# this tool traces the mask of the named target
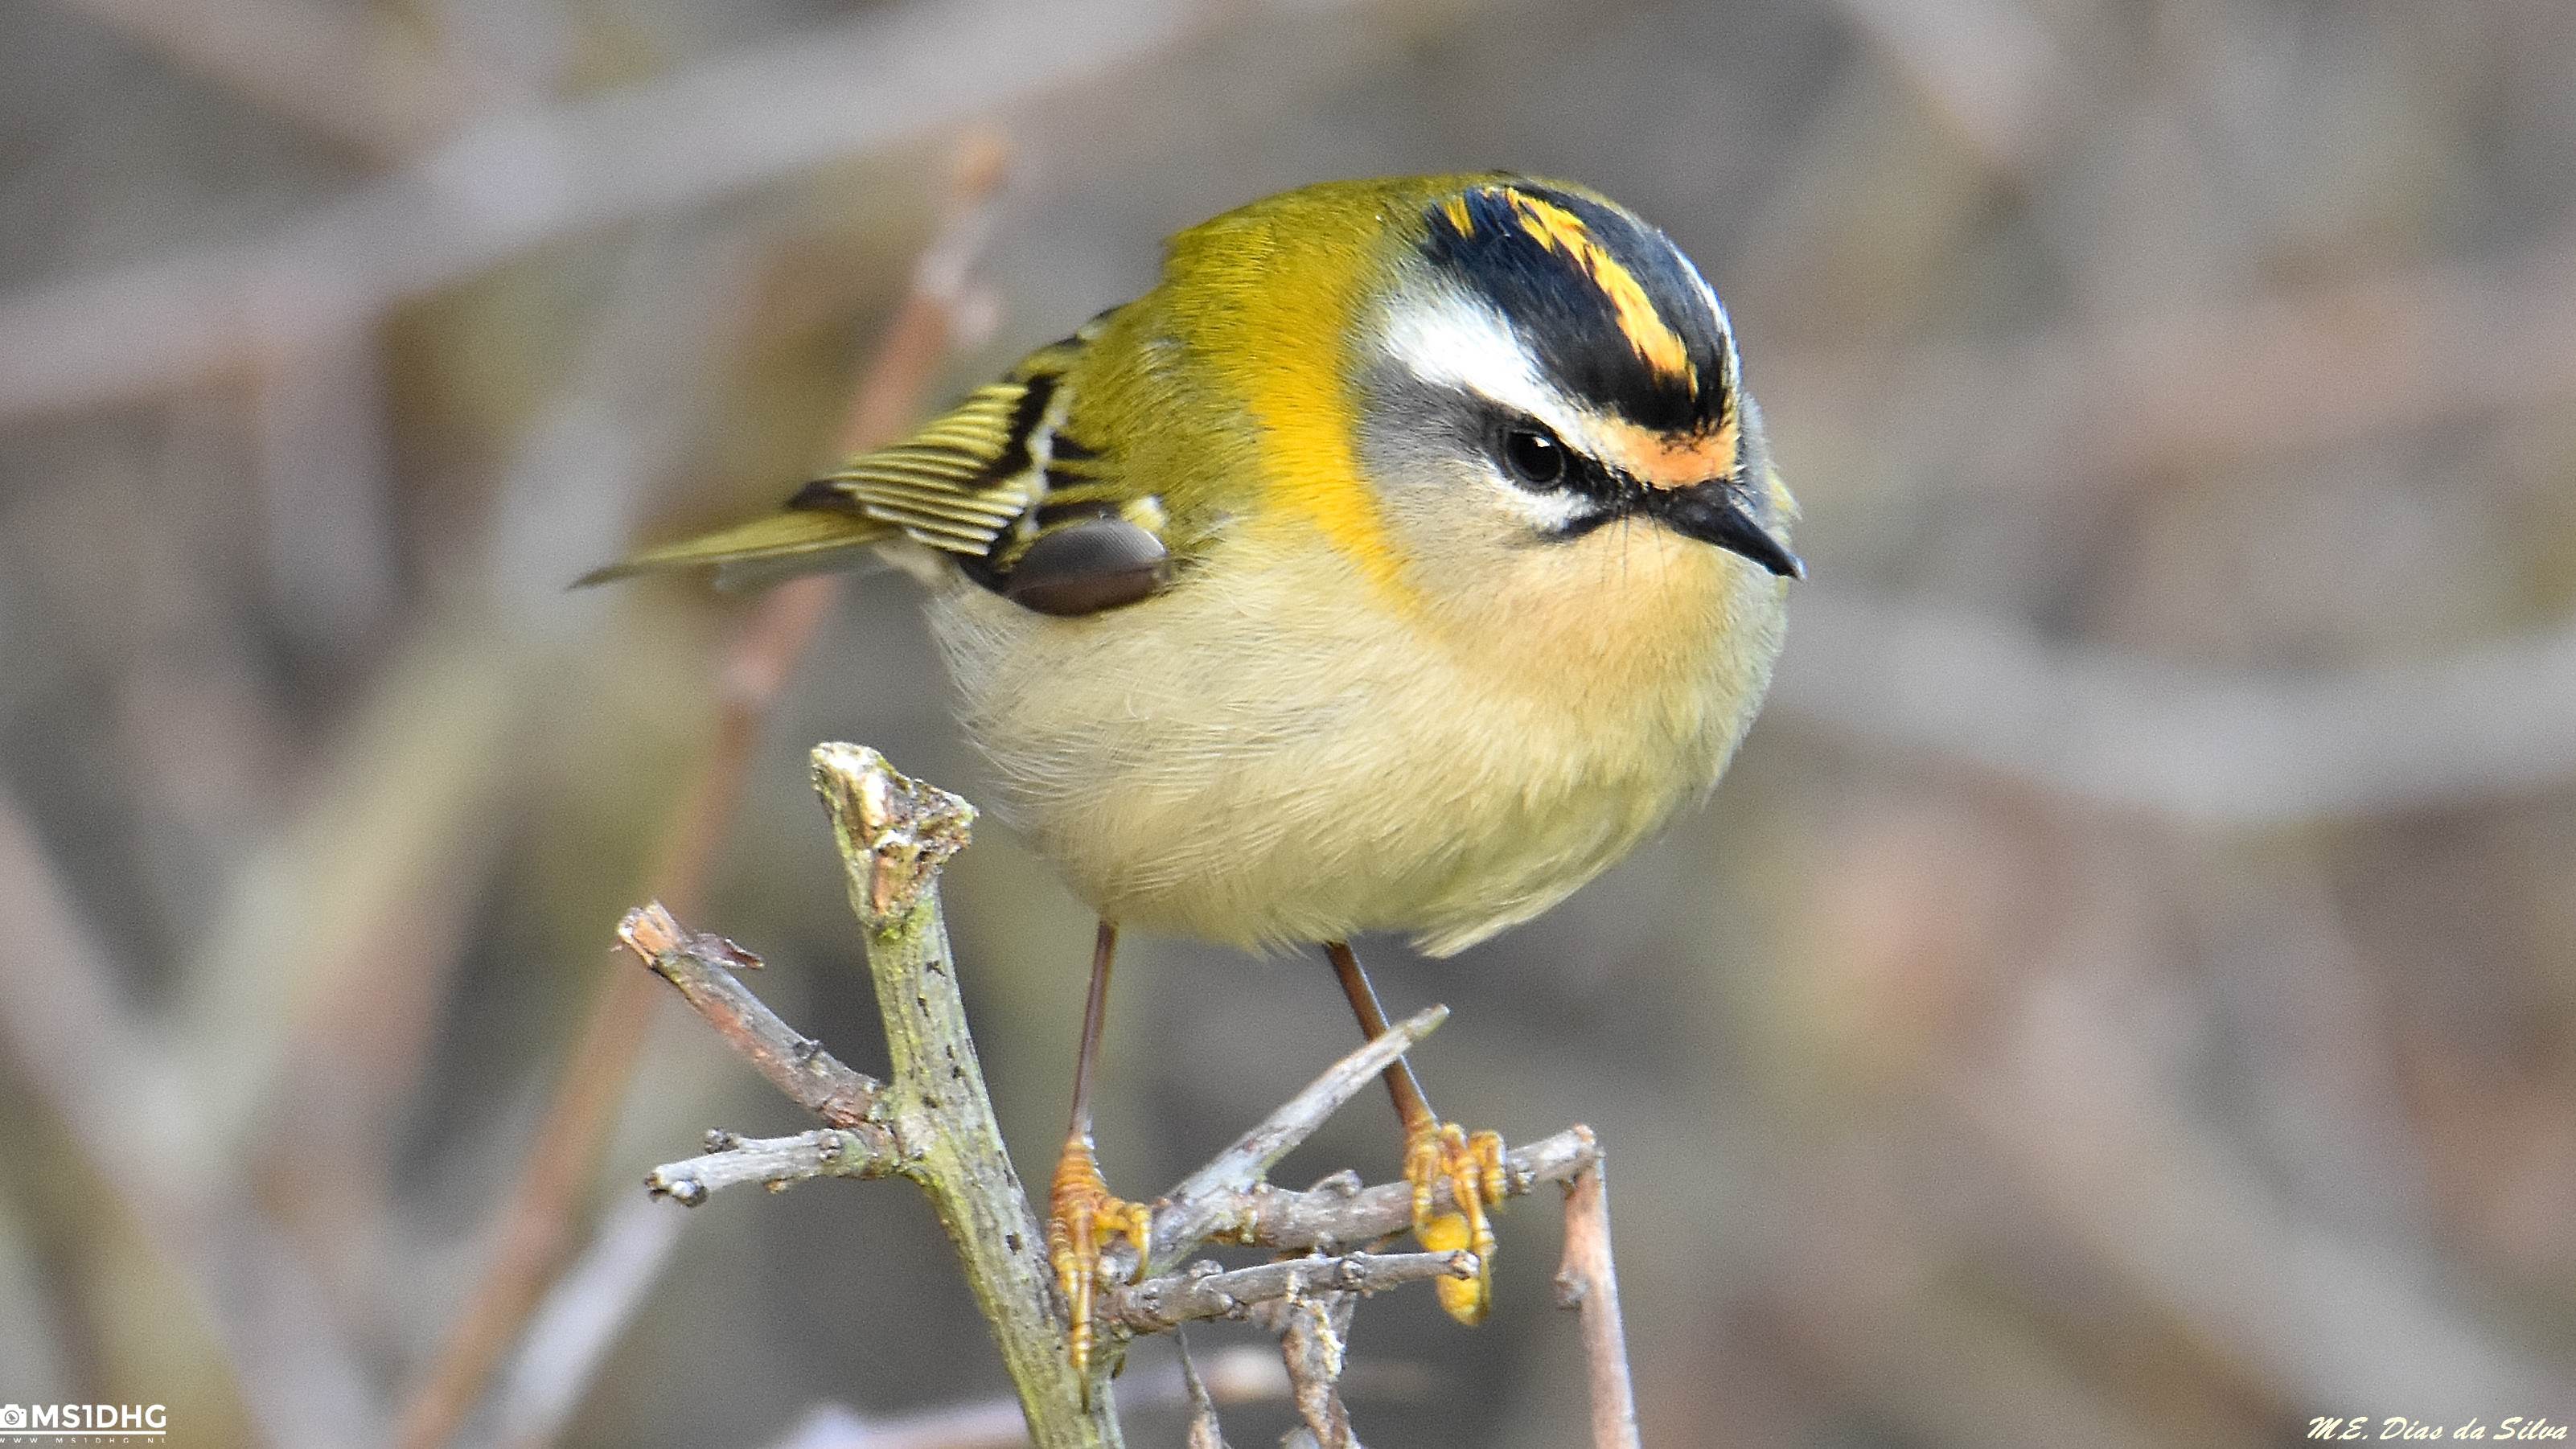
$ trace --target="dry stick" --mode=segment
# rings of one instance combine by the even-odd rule
[[[1613,1260],[1604,1163],[1596,1144],[1590,1160],[1567,1186],[1563,1252],[1556,1282],[1558,1304],[1577,1311],[1587,1366],[1593,1449],[1639,1449],[1640,1441]]]
[[[813,751],[813,780],[831,818],[853,909],[867,930],[867,952],[893,1065],[884,1105],[904,1152],[898,1168],[924,1188],[958,1255],[1020,1399],[1033,1438],[1042,1449],[1118,1445],[1122,1438],[1106,1388],[1086,1396],[1066,1351],[1042,1227],[1008,1158],[969,1034],[935,881],[941,863],[966,843],[974,809],[956,796],[906,779],[871,749],[828,743]]]
[[[715,1190],[756,1182],[774,1191],[811,1177],[881,1177],[901,1149],[874,1113],[883,1086],[844,1065],[769,1011],[725,967],[757,960],[721,937],[686,932],[657,903],[631,912],[619,929],[620,940],[681,992],[739,1052],[751,1059],[782,1092],[836,1127],[779,1138],[750,1138],[712,1130],[702,1156],[657,1167],[646,1178],[648,1189],[688,1206],[702,1205]],[[1245,1218],[1242,1193],[1400,1056],[1447,1019],[1447,1008],[1436,1005],[1419,1012],[1343,1059],[1177,1188],[1157,1209],[1153,1266],[1163,1267],[1205,1242],[1218,1226]],[[1113,1256],[1112,1277],[1133,1273],[1132,1251],[1121,1246]]]
[[[1111,1293],[1102,1319],[1137,1333],[1161,1332],[1200,1319],[1243,1318],[1255,1303],[1335,1293],[1370,1295],[1405,1284],[1442,1278],[1473,1279],[1478,1271],[1476,1255],[1466,1251],[1389,1254],[1351,1253],[1343,1256],[1293,1258],[1231,1271],[1218,1271],[1212,1263],[1195,1264],[1193,1270],[1120,1286]]]
[[[510,1197],[500,1210],[497,1247],[426,1375],[407,1401],[396,1436],[397,1449],[435,1449],[450,1438],[532,1310],[567,1248],[573,1211],[633,1073],[657,998],[649,980],[629,971],[613,971],[602,982]],[[831,575],[790,581],[765,596],[726,660],[715,740],[682,805],[668,820],[654,869],[655,895],[688,908],[703,891],[715,850],[727,834],[763,721],[837,596]],[[999,145],[983,135],[971,142],[956,174],[950,207],[852,409],[843,443],[851,450],[885,440],[916,407],[946,349],[950,319],[1002,177]]]
[[[1206,1240],[1244,1243],[1286,1250],[1369,1242],[1406,1231],[1413,1223],[1411,1186],[1400,1181],[1355,1190],[1319,1189],[1299,1192],[1258,1185],[1246,1190],[1212,1195],[1196,1205],[1208,1225]],[[1588,1128],[1578,1126],[1505,1153],[1505,1196],[1524,1196],[1541,1182],[1568,1182],[1598,1158],[1598,1148]],[[1434,1211],[1456,1211],[1451,1185],[1444,1180],[1434,1185]],[[1156,1234],[1157,1257],[1161,1252],[1161,1236]]]
[[[1375,1241],[1408,1230],[1413,1219],[1409,1184],[1285,1191],[1257,1181],[1234,1186],[1300,1144],[1339,1104],[1366,1087],[1387,1064],[1445,1020],[1445,1007],[1425,1009],[1335,1064],[1281,1109],[1156,1205],[1152,1266],[1158,1273],[1210,1241],[1302,1250]],[[701,1205],[715,1191],[753,1183],[776,1189],[816,1176],[861,1177],[885,1175],[874,1154],[904,1150],[871,1137],[825,1130],[765,1140],[712,1131],[704,1155],[661,1165],[647,1175],[647,1187],[688,1206]],[[1522,1196],[1544,1182],[1570,1182],[1598,1153],[1588,1130],[1579,1126],[1509,1151],[1505,1160],[1506,1196]],[[853,1083],[838,1093],[883,1092],[882,1086],[846,1068],[755,1002],[762,1023],[753,1029],[765,1039],[757,1048],[735,1042],[748,1057],[786,1058],[810,1049],[819,1072],[848,1074]],[[658,973],[725,975],[722,960],[687,954],[722,938],[684,933],[685,967],[646,957]],[[749,995],[733,982],[730,991],[700,989],[699,1010],[733,1011],[722,1003]],[[788,1094],[820,1115],[832,1095]],[[1434,1188],[1435,1210],[1455,1210],[1449,1183]],[[1110,1256],[1113,1278],[1128,1270],[1129,1252],[1122,1244]],[[737,1028],[717,1020],[718,1030],[732,1037]]]
[[[1260,1188],[1267,1172],[1353,1097],[1379,1079],[1385,1068],[1440,1026],[1449,1015],[1446,1006],[1435,1005],[1422,1010],[1338,1062],[1207,1164],[1183,1180],[1155,1209],[1147,1272],[1161,1272],[1242,1217],[1243,1195]],[[1133,1271],[1132,1251],[1120,1243],[1105,1252],[1113,1277]]]
[[[727,968],[757,968],[759,959],[723,937],[687,932],[658,901],[629,912],[618,928],[618,940],[681,993],[682,997],[782,1093],[834,1127],[847,1129],[875,1155],[891,1156],[895,1142],[880,1120],[883,1085],[839,1062],[817,1042],[798,1033],[749,992]]]
[[[644,1179],[649,1192],[689,1207],[702,1206],[716,1191],[756,1182],[773,1192],[815,1177],[882,1177],[894,1171],[895,1153],[852,1131],[827,1128],[780,1138],[745,1138],[720,1130],[710,1130],[702,1157],[658,1166]]]

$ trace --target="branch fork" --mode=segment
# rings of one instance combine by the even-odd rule
[[[720,936],[690,931],[657,902],[627,913],[618,941],[681,996],[772,1084],[825,1125],[775,1139],[710,1132],[701,1155],[654,1168],[647,1190],[691,1208],[748,1183],[776,1191],[813,1178],[906,1176],[928,1193],[999,1345],[1034,1442],[1044,1449],[1099,1449],[1122,1442],[1106,1378],[1119,1354],[1102,1354],[1087,1394],[1065,1352],[1066,1320],[1045,1255],[1046,1234],[1004,1150],[966,1023],[935,880],[943,863],[968,843],[975,810],[959,797],[902,776],[872,749],[829,743],[813,751],[813,781],[829,813],[887,1031],[892,1073],[882,1081],[853,1069],[769,1011],[739,980],[760,958]],[[1255,1320],[1277,1335],[1305,1430],[1322,1446],[1355,1444],[1337,1390],[1351,1316],[1360,1298],[1412,1283],[1477,1275],[1473,1252],[1368,1252],[1413,1225],[1412,1187],[1401,1181],[1365,1187],[1343,1172],[1304,1192],[1271,1187],[1267,1172],[1447,1017],[1436,1005],[1401,1022],[1341,1060],[1157,1202],[1144,1263],[1122,1242],[1103,1254],[1115,1281],[1097,1320],[1118,1340],[1211,1319]],[[1582,1316],[1597,1449],[1638,1443],[1610,1256],[1601,1150],[1580,1125],[1506,1154],[1505,1194],[1523,1196],[1545,1181],[1566,1184],[1568,1229],[1558,1297]],[[1244,1269],[1182,1260],[1211,1242],[1265,1247],[1289,1256]],[[1434,1188],[1434,1207],[1454,1208],[1446,1182]]]

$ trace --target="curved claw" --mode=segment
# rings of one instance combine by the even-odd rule
[[[1051,1183],[1048,1229],[1049,1257],[1069,1313],[1069,1355],[1087,1401],[1094,1343],[1093,1310],[1101,1286],[1101,1248],[1122,1235],[1136,1248],[1136,1270],[1141,1272],[1150,1239],[1152,1213],[1148,1206],[1115,1198],[1108,1191],[1089,1140],[1078,1136],[1068,1141]]]
[[[1417,1238],[1427,1251],[1447,1252],[1465,1249],[1477,1254],[1479,1268],[1474,1280],[1443,1278],[1435,1284],[1442,1306],[1454,1319],[1471,1326],[1483,1321],[1491,1307],[1491,1266],[1497,1246],[1485,1209],[1501,1204],[1505,1190],[1502,1142],[1498,1134],[1487,1130],[1468,1135],[1457,1124],[1428,1122],[1408,1133],[1404,1173],[1413,1190],[1413,1213]],[[1455,1208],[1448,1212],[1435,1211],[1436,1184],[1449,1183]]]

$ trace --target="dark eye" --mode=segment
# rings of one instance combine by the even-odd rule
[[[1542,429],[1515,427],[1505,430],[1501,442],[1501,457],[1506,466],[1521,482],[1536,487],[1552,487],[1562,481],[1567,470],[1566,450],[1556,438]]]

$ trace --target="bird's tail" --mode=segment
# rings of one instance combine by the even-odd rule
[[[782,512],[681,541],[641,550],[621,561],[590,572],[575,582],[578,588],[640,574],[703,567],[718,568],[720,584],[764,582],[794,574],[850,566],[864,561],[870,547],[893,534],[888,525],[844,512],[797,509]]]

